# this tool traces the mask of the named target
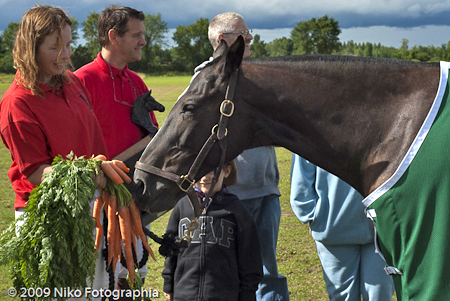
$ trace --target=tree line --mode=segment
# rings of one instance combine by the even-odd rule
[[[327,15],[320,18],[313,18],[307,21],[301,21],[291,30],[290,37],[282,37],[267,43],[262,40],[256,32],[251,47],[252,57],[268,57],[310,54],[332,54],[379,57],[412,60],[424,62],[434,62],[442,60],[450,60],[450,41],[438,47],[432,46],[415,46],[409,48],[407,39],[403,39],[399,48],[385,46],[368,42],[364,43],[356,43],[352,41],[341,43],[338,38],[341,31],[338,21]],[[160,14],[146,14],[144,24],[146,29],[145,38],[147,44],[143,47],[141,61],[130,64],[130,69],[139,72],[156,75],[165,74],[192,74],[194,68],[211,56],[213,50],[208,39],[208,31],[209,19],[201,18],[187,26],[181,25],[177,27],[172,37],[174,47],[168,47],[168,33],[167,22],[163,21]],[[97,34],[97,25],[99,13],[93,11],[81,25],[83,37],[86,42],[83,46],[78,44],[79,36],[77,29],[80,25],[76,17],[71,17],[72,23],[73,52],[71,58],[74,70],[93,60],[101,49]],[[19,23],[12,21],[0,36],[0,73],[14,74],[12,51],[16,33]]]

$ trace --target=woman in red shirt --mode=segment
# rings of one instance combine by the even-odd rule
[[[44,173],[50,172],[52,160],[58,155],[67,156],[72,150],[76,156],[106,155],[106,148],[98,122],[91,107],[89,93],[81,82],[66,68],[70,64],[71,46],[71,21],[60,8],[36,5],[25,14],[20,24],[13,52],[14,64],[17,70],[15,79],[4,95],[0,105],[0,127],[2,140],[11,153],[12,163],[8,173],[16,194],[15,211],[24,207],[32,189],[40,184]],[[99,185],[104,178],[99,177]]]
[[[32,189],[40,184],[44,174],[52,171],[51,163],[56,156],[61,155],[65,157],[72,151],[77,156],[91,157],[92,155],[107,154],[105,145],[99,124],[91,107],[90,96],[87,90],[77,77],[66,69],[70,65],[71,45],[72,40],[71,29],[72,22],[60,8],[36,5],[25,14],[20,23],[13,51],[14,65],[17,70],[15,79],[4,95],[0,105],[0,128],[2,141],[11,153],[12,164],[8,172],[16,197],[14,207],[18,218],[23,212]],[[106,178],[101,174],[95,177],[98,189],[106,185]],[[99,278],[95,275],[95,282]]]

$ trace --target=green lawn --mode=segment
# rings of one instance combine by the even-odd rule
[[[314,242],[308,232],[308,227],[300,223],[291,210],[289,200],[290,184],[289,180],[291,159],[291,153],[283,148],[278,148],[277,153],[281,178],[280,182],[282,215],[277,252],[280,274],[287,275],[291,300],[295,301],[318,300],[328,300],[322,276],[321,267],[317,255]],[[166,112],[162,113],[156,112],[156,117],[161,125],[177,98],[189,83],[190,77],[146,77],[145,82],[152,91],[152,95],[166,107]],[[0,148],[0,230],[4,229],[14,218],[13,208],[14,195],[11,189],[11,185],[7,176],[7,171],[11,162],[9,153],[1,143]],[[157,262],[148,262],[149,273],[146,279],[145,288],[156,289],[162,293],[162,279],[160,275],[163,268],[164,257],[157,255]],[[0,267],[0,300],[16,300],[6,296],[6,289],[12,285],[7,267]],[[160,236],[164,233],[169,213],[152,223],[152,231]],[[0,98],[8,86],[0,83]],[[159,246],[152,241],[151,245],[156,254]],[[159,298],[164,300],[164,295]]]

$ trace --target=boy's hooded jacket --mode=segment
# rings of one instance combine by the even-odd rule
[[[212,300],[217,301],[246,300],[256,300],[255,293],[263,276],[260,245],[256,228],[252,218],[239,199],[234,195],[224,191],[218,191],[208,206],[206,213],[199,218],[199,227],[191,233],[192,240],[188,247],[177,256],[168,257],[165,262],[165,268],[162,274],[164,281],[164,292],[174,293],[174,300]],[[188,198],[184,196],[174,208],[168,223],[167,231],[172,231],[180,237],[184,236],[191,221],[195,219],[194,213]]]

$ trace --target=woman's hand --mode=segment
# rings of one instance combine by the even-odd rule
[[[101,190],[105,188],[106,186],[107,180],[103,172],[103,171],[100,170],[99,174],[93,175],[93,178],[96,183],[96,188],[97,190]]]
[[[30,183],[36,187],[40,185],[43,180],[46,173],[50,173],[52,170],[52,166],[48,164],[42,164],[29,176],[27,178]],[[107,180],[103,172],[103,171],[100,170],[99,174],[95,175],[93,175],[93,178],[96,184],[96,189],[100,190],[106,187],[106,184]]]

